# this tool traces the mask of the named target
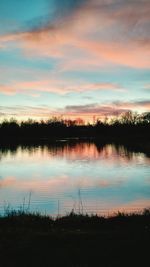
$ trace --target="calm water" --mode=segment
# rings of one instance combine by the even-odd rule
[[[98,147],[93,143],[79,143],[69,144],[63,141],[51,146],[23,147],[20,146],[15,149],[0,149],[0,210],[1,214],[8,205],[12,208],[30,209],[30,211],[38,211],[49,214],[65,214],[73,209],[77,212],[99,213],[103,213],[107,214],[119,210],[130,211],[150,207],[150,159],[143,153],[137,153],[129,152],[124,146],[116,147],[110,144]]]

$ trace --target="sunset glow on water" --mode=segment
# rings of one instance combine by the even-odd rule
[[[110,144],[97,146],[93,143],[79,143],[75,142],[71,143],[65,142],[59,142],[52,146],[18,147],[14,150],[10,149],[1,149],[0,154],[0,210],[2,214],[8,206],[14,209],[30,209],[30,211],[38,211],[44,213],[55,215],[60,214],[65,214],[73,210],[77,212],[105,214],[109,214],[117,210],[132,211],[139,210],[150,206],[150,159],[143,153],[136,153],[128,150],[122,146],[117,146]]]

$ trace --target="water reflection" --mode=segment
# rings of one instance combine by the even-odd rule
[[[36,210],[53,214],[57,214],[58,204],[59,200],[60,212],[63,214],[72,210],[81,211],[81,202],[84,212],[95,213],[105,213],[123,209],[126,210],[135,210],[150,206],[150,159],[144,153],[136,152],[128,149],[124,146],[112,144],[97,144],[93,142],[56,142],[55,144],[41,145],[24,145],[9,147],[5,147],[1,148],[0,153],[1,164],[0,165],[0,209],[2,213],[4,203],[11,203],[13,208],[17,208],[23,203],[24,207],[28,206],[29,193],[32,192],[31,203],[31,210]]]

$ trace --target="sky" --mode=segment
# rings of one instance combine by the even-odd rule
[[[150,0],[144,0],[26,0],[0,0],[0,119],[13,118],[20,120],[24,120],[31,118],[38,120],[51,118],[53,116],[68,118],[75,118],[80,117],[89,122],[94,117],[102,117],[117,116],[129,110],[140,113],[150,111]]]

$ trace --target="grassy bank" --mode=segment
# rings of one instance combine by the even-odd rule
[[[103,266],[107,267],[112,266],[148,266],[149,264],[150,221],[150,211],[148,210],[140,214],[123,214],[119,213],[116,215],[108,218],[95,216],[90,216],[71,213],[71,214],[63,217],[54,219],[47,216],[43,216],[38,214],[28,214],[20,212],[12,212],[3,217],[0,218],[0,245],[1,265],[2,267],[9,266],[13,267],[22,266],[45,266],[69,266],[67,267]]]

